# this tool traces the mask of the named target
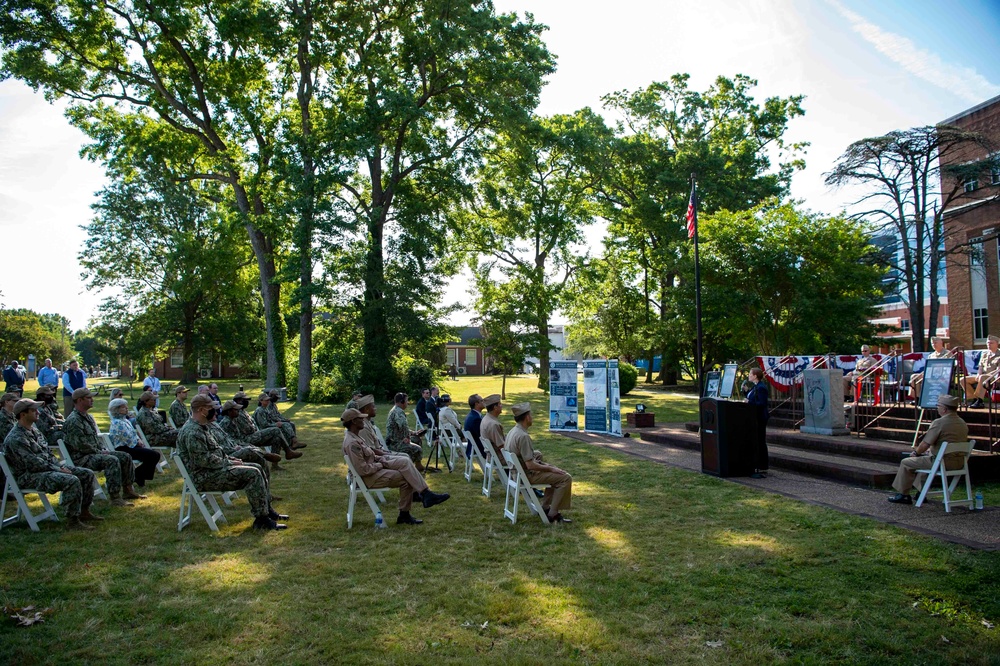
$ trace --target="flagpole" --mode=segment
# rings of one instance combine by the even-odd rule
[[[702,322],[701,291],[699,245],[698,222],[697,212],[698,204],[696,186],[696,173],[691,173],[691,185],[692,199],[694,203],[693,209],[694,231],[695,272],[696,328],[696,375],[697,395],[701,396],[703,390],[702,381],[702,343],[703,339]]]

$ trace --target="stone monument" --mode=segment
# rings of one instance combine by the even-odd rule
[[[803,373],[804,424],[799,431],[807,434],[848,435],[849,431],[845,426],[845,414],[843,400],[843,372],[837,369],[806,369]]]

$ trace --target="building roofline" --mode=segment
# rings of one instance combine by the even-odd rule
[[[994,97],[968,109],[957,114],[938,123],[938,125],[945,125],[952,124],[956,121],[961,119],[996,103],[1000,103],[1000,94],[999,96]]]

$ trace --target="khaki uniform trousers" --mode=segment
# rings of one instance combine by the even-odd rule
[[[978,381],[975,375],[965,376],[962,381],[965,393],[967,399],[974,397],[981,400],[985,398],[988,389],[992,384],[987,377],[984,376],[983,381]]]
[[[571,509],[572,479],[571,475],[561,469],[556,472],[524,470],[531,484],[548,484],[541,502],[543,507],[551,514]]]
[[[429,487],[410,459],[405,456],[380,457],[377,461],[383,465],[383,469],[377,471],[373,474],[362,477],[366,487],[370,489],[389,488],[399,488],[400,493],[399,502],[399,511],[404,512],[409,512],[414,492],[421,493]]]
[[[907,494],[914,487],[919,491],[923,485],[916,483],[916,470],[929,470],[933,466],[934,456],[928,455],[920,455],[902,459],[892,486],[898,493]],[[943,461],[946,470],[952,470],[961,469],[964,463],[965,456],[961,453],[945,454]]]

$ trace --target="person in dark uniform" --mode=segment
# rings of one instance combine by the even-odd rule
[[[764,376],[763,370],[757,366],[750,369],[749,378],[752,386],[747,396],[747,402],[755,406],[757,411],[757,420],[755,468],[751,478],[765,478],[768,467],[768,453],[766,441],[766,426],[769,419],[768,400],[768,389],[766,384],[763,380]]]

